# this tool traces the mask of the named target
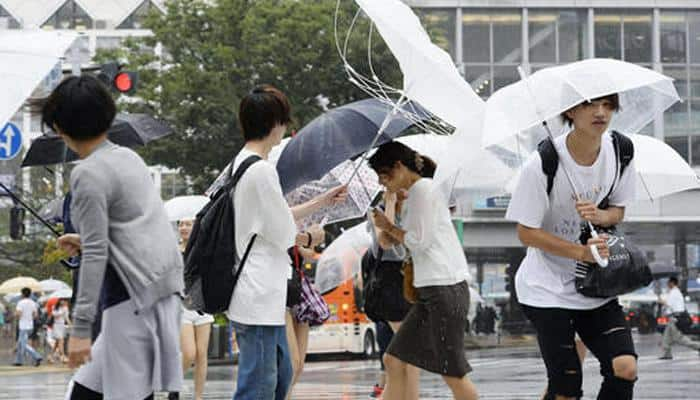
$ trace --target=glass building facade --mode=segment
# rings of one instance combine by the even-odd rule
[[[663,118],[648,125],[642,132],[663,139],[693,165],[700,166],[700,1],[665,2],[669,8],[654,7],[649,1],[620,1],[618,8],[580,7],[581,1],[546,1],[548,7],[528,6],[528,3],[541,4],[546,2],[522,1],[523,7],[493,7],[500,2],[468,1],[408,0],[424,23],[435,42],[449,52],[465,78],[479,95],[487,99],[493,92],[519,79],[516,67],[521,65],[533,72],[546,67],[593,57],[619,59],[659,71],[673,78],[682,101],[676,104],[664,114]],[[493,5],[484,8],[481,3]]]

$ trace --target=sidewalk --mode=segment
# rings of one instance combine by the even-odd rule
[[[465,348],[472,350],[476,349],[497,348],[520,347],[534,346],[537,344],[535,335],[507,335],[498,337],[497,335],[494,334],[490,335],[471,335],[465,336]]]

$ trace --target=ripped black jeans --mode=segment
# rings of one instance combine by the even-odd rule
[[[598,359],[603,380],[597,400],[628,400],[633,398],[634,382],[614,376],[612,360],[618,356],[629,355],[637,357],[630,330],[621,308],[617,300],[612,300],[602,306],[591,310],[575,310],[556,308],[538,308],[521,304],[522,310],[535,327],[540,350],[548,373],[548,390],[546,399],[554,399],[556,395],[577,398],[582,397],[582,368],[575,347],[574,337],[576,332],[590,352]]]

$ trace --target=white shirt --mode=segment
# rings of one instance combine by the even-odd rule
[[[666,306],[670,314],[682,312],[686,310],[685,305],[684,299],[682,294],[678,287],[675,287],[669,291],[666,298]]]
[[[32,330],[33,328],[34,313],[38,310],[37,304],[32,300],[28,298],[24,298],[17,303],[16,309],[21,312],[19,322],[19,330]]]
[[[226,315],[231,320],[242,324],[276,326],[284,325],[288,277],[291,270],[287,249],[295,244],[296,228],[291,211],[283,196],[277,172],[274,165],[265,160],[261,160],[250,166],[237,184],[234,195],[236,247],[239,256],[242,257],[253,234],[258,234],[243,268]],[[234,163],[234,171],[248,157],[256,154],[244,148],[237,156]]]
[[[414,268],[414,287],[453,285],[470,279],[466,257],[451,220],[449,210],[440,199],[438,191],[434,187],[432,179],[422,178],[415,183],[408,191],[408,196],[403,205],[401,215],[401,226],[406,232],[404,239],[404,244],[408,249],[413,260]]]
[[[68,307],[64,306],[53,310],[54,324],[54,325],[58,324],[59,325],[65,325],[66,319],[67,314],[68,316]]]
[[[512,196],[505,218],[531,228],[540,228],[547,232],[571,242],[579,242],[581,219],[575,208],[575,197],[561,165],[569,171],[582,199],[599,204],[609,191],[617,172],[615,155],[611,136],[607,131],[602,138],[601,151],[592,166],[581,166],[574,161],[566,147],[566,134],[555,139],[555,145],[560,158],[560,164],[554,179],[552,191],[548,197],[546,190],[547,178],[542,169],[541,159],[538,152],[534,153],[523,168],[520,179]],[[519,302],[526,305],[545,308],[586,309],[595,309],[610,300],[583,296],[575,290],[575,260],[548,254],[539,249],[530,247],[516,275],[515,283]],[[623,207],[635,200],[635,169],[632,161],[621,178],[615,184],[615,188],[609,199],[611,206]]]

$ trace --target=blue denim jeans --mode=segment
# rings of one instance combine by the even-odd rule
[[[24,355],[25,351],[36,361],[42,359],[41,355],[34,349],[29,345],[28,340],[32,330],[19,330],[18,340],[17,343],[15,363],[18,364],[23,364]]]
[[[270,326],[248,325],[233,322],[234,328],[239,349],[237,388],[233,400],[284,400],[289,389],[293,377],[293,373],[286,335],[285,326]]]

